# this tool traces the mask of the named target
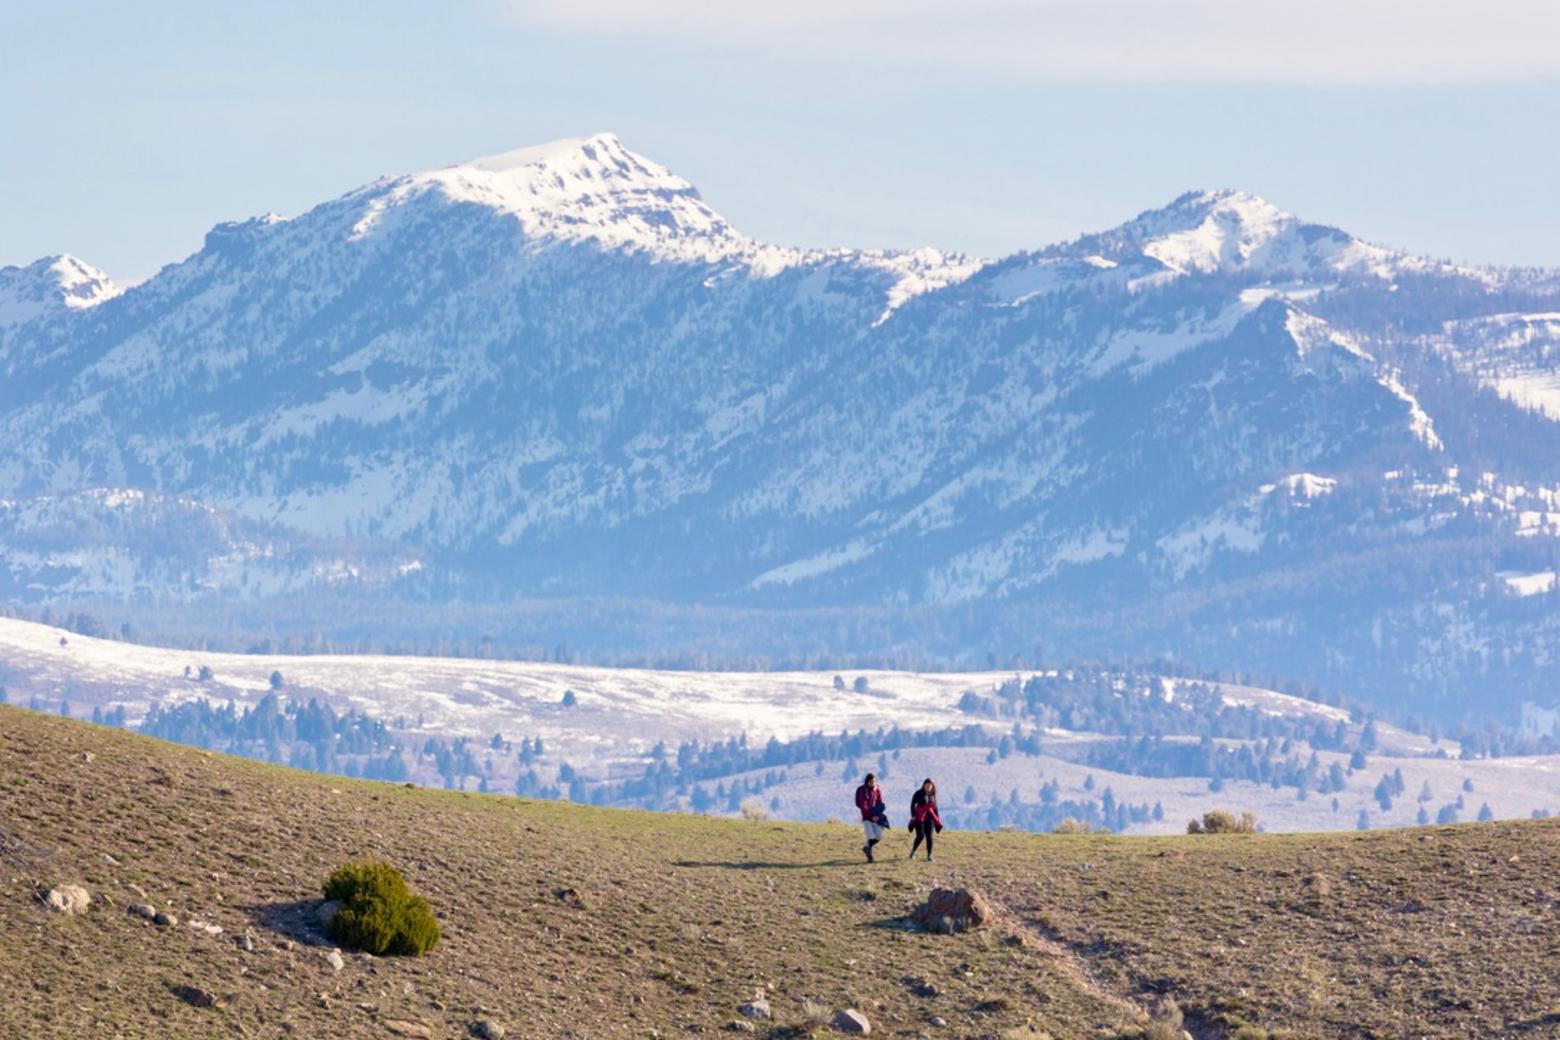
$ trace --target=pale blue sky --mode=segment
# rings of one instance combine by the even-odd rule
[[[1319,1],[1289,5],[1250,0],[799,0],[780,6],[716,0],[501,0],[237,4],[7,1],[0,20],[0,265],[70,251],[130,282],[194,251],[210,225],[274,210],[288,216],[383,174],[409,172],[563,136],[613,129],[627,145],[686,175],[737,227],[764,239],[802,245],[939,246],[995,255],[1114,224],[1193,187],[1243,187],[1313,220],[1336,224],[1372,240],[1458,261],[1560,265],[1560,7],[1548,0]]]

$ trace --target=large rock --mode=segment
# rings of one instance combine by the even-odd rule
[[[990,905],[978,891],[964,888],[938,888],[933,890],[926,902],[911,912],[911,919],[926,931],[944,933],[961,932],[987,925],[994,918]]]
[[[769,1020],[772,1016],[771,1008],[766,999],[758,998],[751,1001],[744,1003],[738,1007],[738,1012],[749,1019]]]
[[[50,889],[45,898],[45,906],[52,911],[71,916],[80,915],[86,913],[91,903],[91,896],[84,887],[77,885],[59,885]]]
[[[863,1013],[855,1009],[845,1009],[836,1013],[831,1023],[831,1029],[836,1032],[849,1034],[870,1035],[871,1031],[870,1023]]]

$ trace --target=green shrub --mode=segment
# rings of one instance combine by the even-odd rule
[[[360,861],[339,867],[324,884],[325,899],[340,901],[341,909],[330,921],[330,932],[340,943],[377,955],[417,956],[434,948],[440,937],[439,928],[427,900],[413,893],[398,870],[384,861]]]

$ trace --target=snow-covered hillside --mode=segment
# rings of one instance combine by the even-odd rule
[[[0,687],[9,703],[84,717],[107,715],[137,729],[154,709],[164,715],[197,702],[252,710],[265,697],[324,704],[340,715],[353,712],[389,726],[389,738],[417,780],[438,783],[426,742],[460,742],[474,749],[469,769],[443,778],[454,785],[509,791],[526,771],[576,797],[685,809],[702,789],[706,811],[735,811],[727,799],[748,791],[781,816],[816,819],[845,814],[857,772],[874,768],[889,790],[904,797],[923,774],[938,777],[948,811],[979,827],[994,806],[1031,817],[1053,804],[1159,806],[1159,813],[1128,823],[1135,832],[1166,832],[1214,806],[1255,810],[1271,830],[1322,830],[1355,827],[1362,809],[1376,825],[1412,825],[1419,809],[1462,802],[1461,818],[1472,818],[1485,803],[1500,817],[1522,816],[1560,804],[1560,774],[1552,757],[1461,760],[1457,743],[1374,723],[1368,739],[1348,711],[1258,687],[1151,677],[1143,689],[1125,674],[1108,681],[1125,708],[1144,695],[1171,708],[1179,699],[1212,696],[1226,708],[1253,711],[1253,739],[1218,739],[1219,754],[1275,763],[1272,782],[1156,774],[1155,756],[1133,736],[1068,727],[1071,708],[1039,727],[991,717],[970,699],[997,698],[1037,675],[1066,685],[1058,673],[862,671],[837,676],[828,671],[722,673],[599,668],[542,663],[418,657],[224,654],[154,648],[90,637],[44,625],[0,617]],[[688,742],[715,748],[737,741],[774,762],[761,768],[696,766],[686,755]],[[655,775],[663,760],[694,770],[699,780],[653,794],[620,784]],[[793,753],[810,735],[862,734],[849,755]],[[1317,748],[1298,741],[1274,758],[1273,724],[1317,734]],[[1405,794],[1380,802],[1378,777],[1401,773]],[[1309,756],[1304,797],[1281,768],[1295,768]],[[514,749],[537,739],[546,750],[517,759]],[[1167,742],[1196,750],[1196,735],[1171,736]],[[1352,749],[1366,741],[1371,750],[1362,770]],[[207,733],[211,747],[230,748]]]
[[[684,178],[600,133],[376,182],[290,218],[270,216],[214,227],[200,251],[125,292],[71,257],[0,271],[0,496],[12,502],[113,500],[130,491],[198,505],[292,546],[286,564],[248,582],[228,580],[203,542],[179,576],[178,547],[126,531],[117,549],[60,539],[41,555],[26,524],[0,537],[11,596],[24,599],[260,597],[326,585],[354,560],[381,560],[365,590],[427,602],[612,596],[783,609],[849,605],[948,611],[959,655],[1047,643],[1073,655],[1187,656],[1203,664],[1283,673],[1455,717],[1467,691],[1496,684],[1510,704],[1547,686],[1556,635],[1532,595],[1513,606],[1500,573],[1550,570],[1560,526],[1550,522],[1560,469],[1553,344],[1560,275],[1464,268],[1375,246],[1239,191],[1194,191],[1107,232],[989,262],[935,251],[805,250],[751,240],[714,212]],[[854,640],[828,649],[877,652],[883,644]]]

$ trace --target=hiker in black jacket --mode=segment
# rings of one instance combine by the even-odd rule
[[[943,826],[936,802],[936,786],[931,778],[926,778],[911,799],[909,828],[915,837],[908,857],[913,860],[917,850],[924,841],[927,861],[931,863],[933,856],[933,833],[942,831]]]

